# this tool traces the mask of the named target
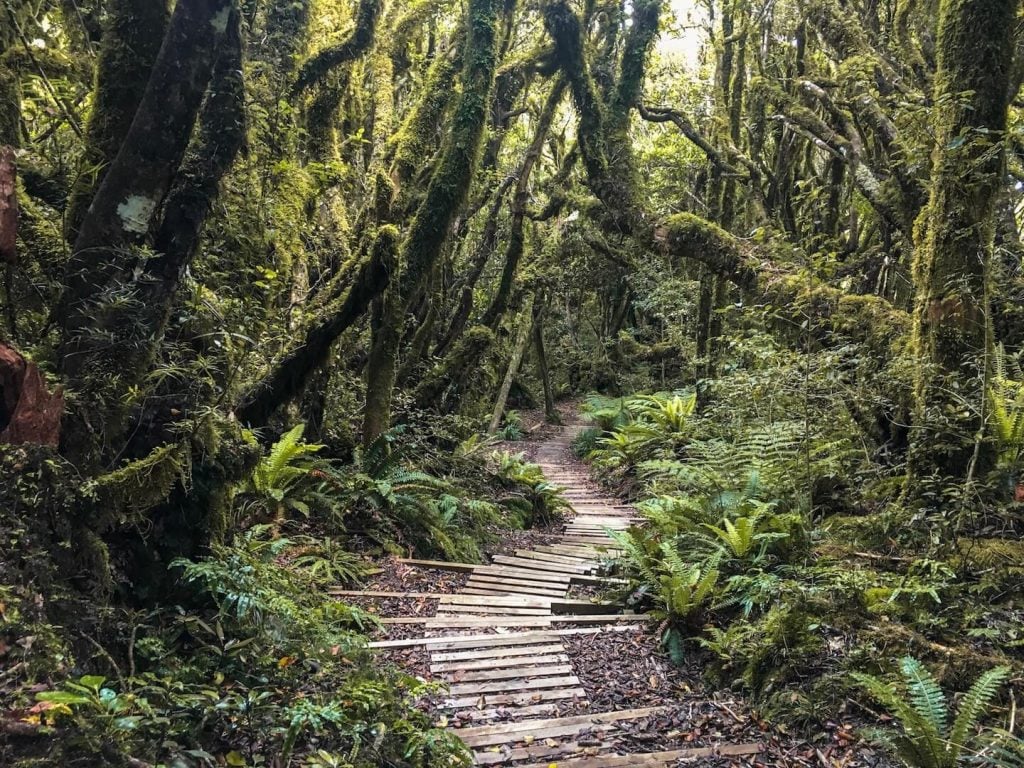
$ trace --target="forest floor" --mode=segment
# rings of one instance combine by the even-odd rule
[[[562,488],[572,508],[564,520],[544,531],[512,532],[491,549],[491,562],[483,565],[394,559],[362,593],[338,593],[380,615],[384,630],[373,644],[381,658],[416,676],[443,684],[436,695],[422,703],[438,724],[454,729],[472,750],[477,764],[529,768],[604,768],[698,764],[708,766],[890,766],[887,757],[859,740],[854,722],[827,722],[813,734],[797,734],[781,725],[766,723],[746,701],[730,692],[711,690],[704,681],[699,656],[675,666],[659,646],[657,624],[625,610],[612,596],[618,584],[606,575],[613,553],[606,529],[624,528],[636,520],[633,509],[597,489],[585,467],[571,454],[570,443],[580,427],[527,429],[529,439],[516,444]]]

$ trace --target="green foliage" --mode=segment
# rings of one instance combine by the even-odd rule
[[[149,762],[187,766],[264,765],[275,759],[370,768],[384,762],[425,768],[436,765],[470,765],[469,753],[452,735],[435,729],[414,701],[434,689],[413,678],[372,663],[359,628],[373,626],[369,615],[322,596],[335,576],[308,559],[310,543],[270,537],[271,529],[265,525],[216,548],[208,559],[175,562],[191,592],[189,604],[209,607],[159,609],[134,618],[131,674],[117,670],[117,680],[93,674],[71,679],[35,695],[45,725],[61,736],[53,744],[51,765],[77,765],[82,755],[103,754],[107,764],[118,764],[129,757]]]
[[[491,462],[498,482],[506,491],[501,503],[515,510],[522,511],[529,524],[541,526],[549,524],[561,510],[569,507],[561,488],[555,484],[547,480],[539,466],[525,461],[524,455],[505,451],[492,453]]]
[[[302,441],[305,425],[298,424],[282,436],[269,450],[256,466],[245,490],[242,505],[246,512],[258,518],[281,520],[289,510],[307,517],[311,514],[309,494],[312,490],[312,473],[317,465],[312,457],[323,449],[323,445],[309,444]]]
[[[516,441],[522,439],[522,423],[520,414],[514,410],[509,410],[505,414],[503,423],[497,434],[501,439],[507,441]]]
[[[1012,372],[1015,378],[1011,378],[1011,364],[1002,345],[998,345],[994,359],[994,371],[987,395],[990,409],[990,428],[996,440],[1000,464],[1005,468],[1014,472],[1018,471],[1024,445],[1024,380],[1024,376],[1016,366]]]
[[[904,657],[900,661],[904,692],[877,677],[861,673],[852,673],[853,680],[896,716],[902,732],[873,730],[872,737],[889,747],[910,768],[950,768],[969,761],[971,757],[970,747],[977,737],[976,731],[991,702],[1010,674],[1010,668],[998,667],[984,672],[975,682],[961,700],[952,727],[948,725],[949,709],[945,695],[934,677],[922,663],[913,657]]]

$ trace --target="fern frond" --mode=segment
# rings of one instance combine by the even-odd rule
[[[1011,670],[1003,665],[984,672],[975,682],[965,695],[960,705],[949,736],[949,742],[957,753],[967,744],[970,731],[976,728],[982,716],[1003,683],[1009,678]]]
[[[933,727],[938,734],[946,736],[948,708],[945,696],[934,677],[924,666],[920,661],[912,657],[907,656],[900,660],[901,671],[906,680],[911,703],[915,708]]]

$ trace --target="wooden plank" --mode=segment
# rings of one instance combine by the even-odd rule
[[[359,596],[379,598],[413,598],[436,599],[447,597],[449,593],[400,592],[368,590],[363,591],[357,590],[344,590],[332,587],[328,589],[328,593],[335,596]]]
[[[590,726],[639,719],[665,711],[667,707],[657,706],[602,713],[596,713],[543,720],[509,722],[493,725],[458,729],[459,737],[471,748],[521,741],[528,734],[538,738],[576,733],[578,729]],[[571,729],[560,732],[556,732],[567,727]]]
[[[553,598],[564,597],[566,590],[562,589],[541,587],[516,583],[503,583],[499,580],[494,581],[472,580],[463,589],[462,594],[472,594],[472,590],[487,590],[493,595],[493,590],[497,590],[499,594],[531,596]]]
[[[567,583],[571,574],[567,574],[561,579],[557,581],[544,580],[540,580],[524,577],[511,577],[487,573],[482,573],[478,571],[473,574],[467,583],[472,582],[483,582],[501,584],[506,584],[512,586],[525,586],[536,587],[544,589],[558,589]]]
[[[567,663],[562,664],[555,664],[524,666],[505,669],[467,670],[460,669],[442,673],[442,677],[448,682],[455,683],[463,683],[521,679],[526,678],[563,676],[573,674],[573,667]],[[510,686],[509,690],[514,690]]]
[[[558,549],[556,545],[544,546],[546,545],[538,545],[534,551],[538,553],[547,553],[555,556],[566,557],[579,561],[596,562],[596,552],[592,552],[588,553],[581,550],[578,551],[574,550],[571,551],[567,548]]]
[[[520,628],[539,628],[550,627],[555,617],[549,616],[538,616],[494,615],[492,616],[446,616],[430,618],[426,624],[427,628],[481,628],[485,627]],[[390,622],[381,621],[386,624]]]
[[[616,755],[562,759],[557,761],[558,768],[664,768],[681,760],[704,759],[717,756],[729,757],[759,754],[763,749],[761,744],[740,744],[709,747],[698,747],[650,753],[639,753],[627,755]],[[523,764],[517,768],[549,768],[550,762]]]
[[[546,582],[558,586],[567,585],[569,578],[572,574],[560,574],[538,570],[518,568],[499,564],[481,567],[472,572],[474,576],[480,575],[484,576],[501,577],[510,579],[527,580]]]
[[[585,748],[576,742],[563,742],[550,746],[546,744],[532,745],[515,749],[503,749],[499,751],[491,751],[474,753],[474,759],[475,765],[482,766],[509,764],[525,760],[529,760],[561,758],[566,757],[571,758],[577,755],[590,754],[594,748],[605,749],[609,748],[611,744],[603,742],[589,743]],[[557,766],[557,762],[553,763],[548,762],[548,768],[553,764]]]
[[[581,681],[573,674],[551,677],[547,677],[542,674],[534,678],[528,679],[519,678],[486,682],[454,683],[449,685],[449,693],[453,696],[464,696],[493,693],[511,693],[524,690],[536,690],[579,686]]]
[[[559,642],[508,647],[465,650],[456,650],[431,653],[431,662],[440,666],[448,664],[466,664],[466,668],[473,668],[470,664],[480,664],[480,668],[487,668],[483,665],[499,666],[520,663],[520,659],[540,656],[565,654],[565,647]]]
[[[532,705],[544,701],[571,699],[586,699],[586,691],[581,688],[566,688],[568,689],[546,690],[523,694],[495,694],[456,698],[445,700],[442,706],[447,709],[456,709],[477,707],[482,708],[499,705],[511,706],[526,705]]]
[[[510,657],[481,659],[439,663],[430,663],[429,668],[432,673],[468,672],[508,668],[513,672],[521,667],[529,667],[550,664],[566,664],[570,661],[568,655],[561,653],[559,646],[554,646],[555,652],[548,654],[526,654]]]
[[[594,634],[605,632],[623,632],[640,630],[643,625],[636,623],[596,627],[575,627],[555,628],[545,631],[534,631],[519,633],[465,635],[455,636],[425,637],[372,641],[367,646],[372,649],[444,646],[453,648],[484,647],[487,641],[496,641],[489,645],[511,645],[547,637],[551,641],[557,641],[560,636],[569,635]],[[635,619],[642,620],[643,616],[636,616]]]
[[[459,718],[474,722],[481,722],[499,719],[507,719],[512,712],[516,717],[537,716],[549,716],[558,712],[559,702],[544,703],[526,706],[519,706],[513,709],[503,708],[463,710],[459,714]],[[453,732],[458,734],[459,730],[455,728]]]
[[[572,583],[582,584],[611,585],[624,586],[629,584],[628,580],[607,577],[580,575],[572,577]]]
[[[538,550],[515,550],[515,557],[555,563],[577,565],[584,565],[591,568],[599,566],[599,563],[595,560],[588,560],[567,555],[547,552]]]
[[[557,574],[576,573],[584,573],[592,569],[590,566],[569,564],[551,563],[523,558],[498,555],[493,558],[495,563],[531,570],[553,572]]]
[[[443,596],[440,600],[440,606],[453,605],[479,605],[538,608],[547,608],[551,603],[551,599],[542,597],[510,596],[487,598],[481,598],[459,594]]]
[[[498,606],[455,604],[446,604],[439,607],[435,617],[450,615],[474,614],[481,615],[532,616],[551,616],[551,608],[537,608],[510,606]]]
[[[554,598],[565,596],[565,591],[556,591],[541,590],[531,587],[506,587],[490,584],[492,585],[468,586],[462,590],[462,594],[482,596],[480,595],[490,595],[494,596],[501,595],[517,594],[552,597]]]
[[[470,572],[479,566],[479,564],[464,563],[404,558],[396,558],[396,562],[423,568],[429,568],[441,570],[449,570],[463,572]]]

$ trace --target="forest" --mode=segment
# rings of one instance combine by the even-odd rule
[[[1018,0],[0,0],[0,767],[253,768],[735,766],[1024,768],[1017,702],[1024,690],[1024,12]]]

